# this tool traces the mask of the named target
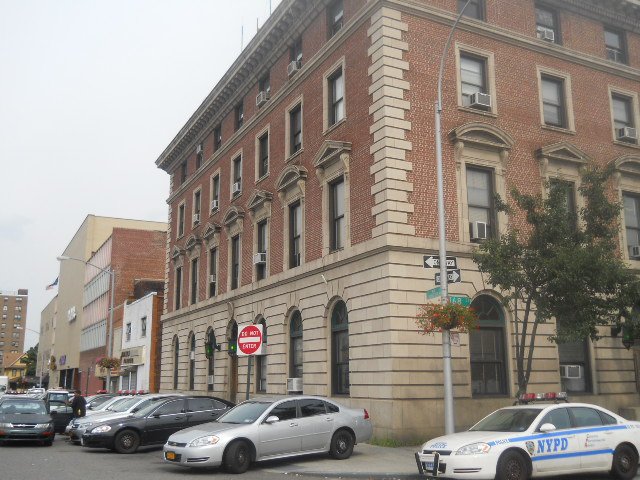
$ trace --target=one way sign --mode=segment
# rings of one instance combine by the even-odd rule
[[[439,268],[440,264],[439,257],[432,255],[423,255],[424,268]],[[457,269],[457,258],[452,256],[446,256],[446,269]]]
[[[453,269],[455,270],[451,270],[447,271],[448,284],[449,283],[460,283],[461,281],[461,276],[460,269]],[[441,279],[440,274],[439,272],[435,274],[435,285],[440,285],[441,283]]]

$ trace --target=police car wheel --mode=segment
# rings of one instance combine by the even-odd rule
[[[507,451],[500,458],[497,465],[496,480],[526,480],[529,476],[529,469],[525,460],[522,455],[514,451]]]
[[[613,457],[612,470],[611,472],[615,478],[622,480],[629,480],[635,478],[638,468],[638,456],[634,450],[628,445],[622,444],[615,449]]]

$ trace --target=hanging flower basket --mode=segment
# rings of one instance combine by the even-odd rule
[[[476,328],[477,324],[477,315],[471,307],[463,306],[456,303],[448,303],[446,304],[431,304],[421,305],[418,313],[416,316],[416,321],[421,330],[421,334],[431,334],[445,330],[455,330],[462,333],[465,333]]]
[[[50,371],[54,371],[57,369],[56,360],[55,356],[52,355],[50,358],[49,365],[49,369]]]
[[[120,366],[120,361],[118,358],[112,357],[104,357],[97,362],[97,365],[103,368],[110,370],[118,369]]]

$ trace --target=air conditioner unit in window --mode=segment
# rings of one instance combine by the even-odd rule
[[[618,140],[629,141],[635,141],[637,138],[637,132],[636,128],[630,127],[625,127],[617,129],[616,136]]]
[[[470,106],[475,108],[479,108],[490,109],[491,107],[491,96],[492,95],[480,92],[476,92],[470,96]]]
[[[630,258],[635,259],[640,259],[640,245],[631,245],[629,248],[629,252]]]
[[[294,60],[288,64],[287,71],[288,76],[290,77],[296,74],[301,67],[301,62],[298,60]]]
[[[200,214],[196,213],[197,214],[193,214],[193,223],[199,223],[200,221]]]
[[[303,379],[301,378],[288,378],[287,381],[287,391],[290,392],[302,392],[303,390]]]
[[[216,199],[211,201],[211,211],[214,211],[218,209],[219,207],[219,201]]]
[[[241,191],[241,182],[235,182],[232,187],[232,192],[235,196],[235,194],[239,194]]]
[[[487,222],[475,221],[471,223],[471,240],[484,240],[488,238],[487,229]]]
[[[213,385],[214,383],[214,375],[208,375],[207,380],[207,384],[209,385]]]
[[[621,51],[612,48],[608,48],[606,49],[607,55],[607,59],[618,63],[624,63],[624,57]]]
[[[209,283],[215,283],[216,281],[216,275],[209,275]]]
[[[196,148],[196,153],[199,154],[203,153],[203,148],[202,144],[198,144]]]
[[[256,264],[262,264],[266,263],[267,258],[267,254],[265,253],[255,253],[253,257],[253,263]]]
[[[538,38],[546,41],[553,42],[555,41],[555,31],[547,27],[539,26],[537,28],[537,36]]]
[[[582,366],[578,365],[560,365],[560,377],[568,379],[577,379],[582,378]]]
[[[192,351],[190,352],[189,353],[189,359],[191,360],[195,360],[195,353],[196,352]]]
[[[270,96],[269,92],[265,91],[260,91],[257,96],[256,99],[256,107],[260,107],[264,104],[269,100]]]

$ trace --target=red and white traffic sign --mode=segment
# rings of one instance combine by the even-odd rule
[[[240,356],[255,355],[259,355],[263,354],[263,332],[261,324],[253,324],[242,327],[239,331],[238,336],[238,347],[237,354]]]

